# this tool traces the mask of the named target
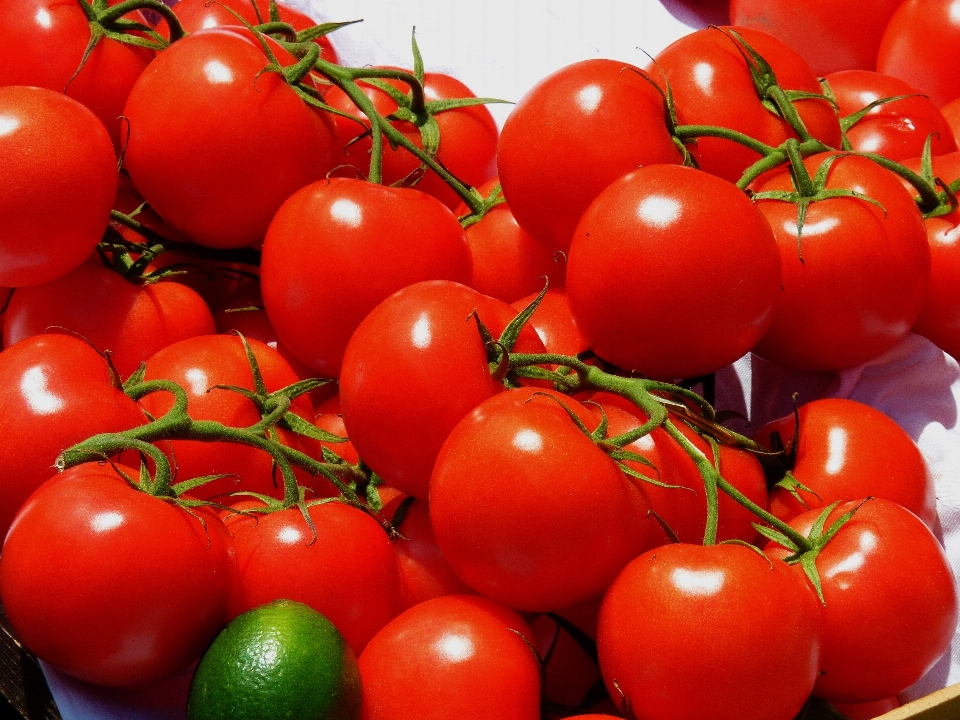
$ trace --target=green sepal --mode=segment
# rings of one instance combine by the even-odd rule
[[[799,549],[792,540],[782,533],[768,526],[757,523],[751,523],[757,533],[769,540],[775,542],[793,553],[797,553]]]
[[[288,429],[298,434],[321,442],[336,443],[344,443],[349,441],[349,439],[331,433],[320,428],[291,411],[286,413],[283,417],[281,424]]]

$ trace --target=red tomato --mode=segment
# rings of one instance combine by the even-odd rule
[[[852,69],[871,70],[875,68],[877,52],[888,21],[903,0],[848,0],[842,3],[831,0],[809,0],[800,6],[785,0],[730,0],[730,21],[733,25],[755,28],[776,36],[803,56],[817,75]]]
[[[960,17],[953,3],[943,0],[904,0],[887,24],[878,51],[876,68],[879,72],[900,78],[930,97],[936,106],[940,107],[960,96],[960,77],[954,70],[960,59]]]
[[[406,286],[423,280],[441,279],[468,283],[470,271],[470,257],[463,231],[453,214],[435,198],[413,189],[385,187],[354,179],[334,178],[309,185],[293,195],[277,213],[265,238],[262,261],[261,287],[268,316],[283,343],[306,365],[325,377],[338,377],[346,343],[361,321],[380,301]]]
[[[478,187],[496,176],[496,154],[498,129],[489,110],[482,105],[445,110],[434,115],[440,134],[440,143],[436,159],[452,174],[467,185]],[[341,163],[350,164],[366,174],[370,160],[371,141],[368,136],[354,143],[349,142],[369,128],[369,121],[343,91],[335,87],[326,92],[324,100],[332,107],[358,119],[360,123],[341,116],[335,116],[341,140]],[[423,87],[426,103],[477,96],[459,80],[443,73],[425,73]],[[398,184],[420,167],[421,161],[404,148],[393,150],[385,140],[383,157],[382,178],[384,184]],[[437,198],[451,209],[456,208],[463,200],[436,172],[428,170],[414,187]],[[397,103],[382,90],[361,82],[360,87],[384,117],[397,110]],[[393,125],[418,147],[423,145],[419,128],[406,121],[394,121]],[[410,88],[400,81],[385,80],[405,94]],[[343,170],[352,177],[355,170]]]
[[[261,242],[274,213],[289,196],[302,187],[323,177],[335,163],[336,129],[328,114],[310,108],[277,72],[261,73],[269,61],[259,44],[246,29],[216,27],[191,33],[156,57],[131,90],[124,112],[131,126],[124,164],[139,191],[161,217],[202,245],[221,248],[236,248]],[[271,47],[281,63],[293,64],[293,58],[274,43]]]
[[[120,119],[130,89],[156,53],[151,50],[116,41],[108,36],[102,37],[85,60],[84,53],[91,38],[91,23],[79,2],[63,2],[59,0],[28,0],[24,2],[3,3],[0,7],[0,35],[4,40],[0,48],[0,86],[15,85],[40,87],[66,94],[90,109],[105,126],[117,152],[121,149],[124,124]],[[136,13],[126,15],[127,19],[143,21],[143,17]],[[52,136],[58,135],[58,131],[50,130]]]
[[[298,507],[254,517],[237,516],[228,524],[234,537],[240,573],[231,594],[230,617],[276,599],[285,598],[305,603],[330,619],[358,656],[370,639],[401,611],[400,584],[396,554],[386,533],[376,520],[356,508],[335,501],[310,507],[309,513],[316,530],[315,537]]]
[[[473,596],[446,596],[419,604],[401,614],[376,635],[358,659],[364,686],[362,720],[449,720],[454,717],[475,720],[540,720],[540,674],[537,656],[524,639],[533,637],[528,625],[518,615],[487,599]]]
[[[662,76],[670,85],[682,123],[720,126],[733,129],[775,147],[795,134],[784,120],[762,105],[750,75],[747,64],[735,40],[717,28],[696,31],[677,40],[655,57],[656,67],[649,72],[659,80]],[[772,67],[780,87],[786,90],[822,93],[817,77],[800,55],[772,35],[751,28],[733,27]],[[760,157],[752,150],[726,139],[703,137],[691,149],[701,169],[735,182],[747,167]],[[802,99],[794,103],[809,133],[832,147],[840,147],[840,130],[834,110],[826,100]]]
[[[339,395],[336,393],[316,407],[316,414],[314,418],[314,424],[319,428],[338,436],[346,438],[347,434],[340,407]],[[348,463],[355,464],[360,460],[358,454],[351,441],[341,442],[342,443],[320,442],[321,446],[325,447],[335,453]]]
[[[555,288],[551,285],[529,321],[543,342],[547,353],[574,356],[590,348],[580,332],[572,315],[566,293],[564,288]],[[526,308],[539,295],[538,291],[511,304],[519,312]]]
[[[846,135],[853,149],[860,152],[875,153],[896,161],[920,156],[929,136],[933,156],[955,151],[957,147],[953,134],[945,118],[928,97],[919,95],[915,88],[898,78],[867,70],[848,70],[829,74],[825,78],[837,102],[840,115],[845,117],[860,111],[875,100],[905,95],[914,96],[876,106],[862,119],[847,131]]]
[[[108,135],[102,123],[82,104],[57,92],[39,88],[11,86],[0,88],[0,285],[11,287],[35,285],[53,280],[80,265],[93,250],[106,230],[117,185],[116,158]]]
[[[211,334],[215,331],[210,309],[198,294],[186,286],[175,282],[140,284],[131,282],[104,266],[96,255],[78,268],[48,283],[19,290],[11,301],[3,326],[4,343],[12,344],[28,337],[44,333],[48,327],[60,327],[80,334],[101,350],[111,352],[112,361],[122,377],[130,376],[141,363],[163,347],[190,337]]]
[[[625,564],[642,551],[647,539],[646,513],[649,507],[646,497],[605,452],[573,422],[560,402],[592,425],[589,411],[574,399],[550,392],[525,388],[499,394],[480,404],[460,421],[443,444],[430,481],[430,515],[437,542],[457,574],[474,590],[516,609],[531,611],[557,610],[599,596]]]
[[[754,346],[773,320],[773,309],[780,286],[780,260],[771,228],[746,195],[730,182],[691,168],[668,165],[650,165],[629,173],[611,184],[593,202],[577,226],[570,249],[566,290],[576,325],[596,354],[623,369],[659,379],[673,379],[708,374],[738,359]]]
[[[771,513],[786,521],[810,509],[823,507],[833,502],[872,496],[894,501],[910,510],[933,529],[937,521],[934,486],[921,453],[909,435],[885,414],[867,405],[847,399],[817,399],[799,407],[799,442],[796,447],[796,458],[790,471],[797,480],[815,492],[798,491],[806,506],[802,505],[784,488],[775,488],[771,494]],[[792,414],[764,425],[757,433],[754,439],[771,449],[773,433],[778,433],[782,446],[788,444],[795,431],[795,419]]]
[[[940,108],[941,113],[951,128],[954,139],[960,147],[960,96]]]
[[[136,490],[110,466],[91,463],[70,469],[44,483],[24,505],[7,535],[0,562],[0,591],[6,615],[17,636],[38,657],[71,676],[99,685],[132,686],[167,678],[185,670],[199,658],[226,622],[228,590],[237,566],[228,532],[214,513],[205,508],[192,508],[189,512],[165,500]],[[138,478],[138,470],[125,468],[127,475]]]
[[[504,385],[491,375],[486,350],[472,313],[476,313],[496,339],[516,314],[509,306],[452,281],[421,282],[399,291],[380,303],[360,324],[347,346],[340,383],[340,397],[346,430],[360,456],[386,483],[409,495],[426,499],[434,462],[444,440],[459,420],[484,400],[503,390]],[[543,347],[531,329],[521,333],[516,350],[543,353]]]
[[[498,149],[498,168],[504,194],[518,224],[528,233],[557,251],[568,249],[576,224],[593,199],[609,184],[628,171],[652,163],[680,163],[682,158],[665,126],[663,98],[642,70],[626,63],[596,58],[568,65],[537,83],[515,106],[503,126]]]
[[[622,695],[636,716],[650,720],[741,720],[749,716],[771,720],[792,720],[805,703],[817,677],[821,630],[816,598],[784,562],[763,557],[758,551],[739,545],[708,546],[675,544],[652,549],[631,562],[610,586],[601,605],[597,638],[601,669],[611,697],[618,700]]]
[[[936,537],[915,515],[891,501],[876,498],[840,505],[828,517],[825,527],[859,505],[856,515],[837,532],[816,560],[824,597],[821,671],[814,689],[816,696],[843,702],[866,702],[897,695],[922,677],[947,650],[957,625],[957,588],[945,554]],[[789,525],[807,535],[822,510],[812,510],[793,519]],[[765,550],[772,557],[786,557],[790,552],[771,543]],[[802,576],[800,565],[795,565],[796,574]]]
[[[930,285],[930,254],[918,208],[895,175],[863,157],[839,156],[830,168],[826,187],[852,189],[877,201],[882,207],[854,197],[829,198],[809,204],[801,238],[798,242],[798,207],[778,200],[757,200],[757,207],[765,215],[779,243],[783,270],[783,284],[771,328],[753,350],[758,356],[787,368],[809,371],[836,371],[860,365],[883,354],[903,339],[920,315]],[[793,189],[788,169],[784,168],[761,184],[759,191]],[[817,154],[803,161],[812,176],[828,156]]]
[[[113,384],[106,361],[90,345],[71,335],[47,334],[29,338],[0,352],[0,501],[0,536],[4,536],[14,516],[28,496],[53,473],[54,461],[63,450],[98,433],[123,431],[143,424],[146,420],[135,402]]]

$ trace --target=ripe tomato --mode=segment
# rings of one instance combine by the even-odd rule
[[[384,187],[356,179],[334,178],[311,184],[293,195],[277,212],[264,241],[261,271],[261,286],[267,313],[283,344],[305,364],[324,377],[337,377],[348,340],[363,318],[382,300],[405,286],[425,280],[441,279],[467,283],[470,275],[470,257],[463,231],[453,214],[436,199],[415,189]]]
[[[547,291],[530,320],[530,324],[534,327],[544,344],[546,351],[553,354],[576,355],[590,348],[577,327],[572,315],[564,288],[556,288],[552,286]],[[519,312],[526,308],[538,296],[538,291],[511,304]]]
[[[569,416],[561,403],[593,426],[589,411],[576,400],[547,391],[524,388],[499,394],[480,404],[458,423],[442,446],[430,480],[430,515],[437,542],[457,574],[474,590],[516,609],[531,611],[557,610],[599,596],[625,564],[642,551],[647,539],[646,513],[650,505],[643,493]]]
[[[610,695],[615,701],[623,697],[636,716],[651,720],[740,720],[747,717],[788,720],[795,717],[809,696],[819,669],[821,623],[815,596],[782,560],[769,560],[754,550],[740,545],[702,545],[671,544],[648,551],[629,564],[611,585],[601,604],[597,638],[601,670]]]
[[[566,289],[575,323],[593,350],[602,358],[623,369],[659,379],[673,379],[708,374],[736,360],[752,348],[773,321],[773,309],[780,286],[780,263],[773,231],[746,195],[731,183],[696,169],[669,165],[650,165],[625,175],[608,186],[590,206],[577,226],[570,249]]]
[[[6,615],[19,639],[37,656],[69,675],[100,685],[133,686],[167,678],[185,670],[198,659],[227,620],[227,597],[237,567],[229,535],[217,516],[206,508],[193,508],[188,512],[166,500],[136,490],[110,466],[91,463],[70,469],[42,484],[19,512],[4,543],[0,568],[0,591]],[[131,478],[139,477],[136,469],[122,468]]]
[[[540,720],[540,674],[537,656],[524,639],[533,637],[528,625],[515,613],[485,598],[470,596],[446,596],[422,603],[402,613],[376,635],[358,659],[364,686],[362,720],[448,720],[452,718],[470,718],[474,720]]]
[[[135,402],[113,384],[106,361],[90,345],[71,335],[47,334],[28,338],[0,352],[0,505],[0,536],[5,535],[14,516],[28,496],[53,473],[54,461],[63,450],[98,433],[123,431],[144,424],[145,418]]]
[[[260,73],[270,62],[255,38],[244,28],[215,27],[194,32],[170,46],[149,65],[131,91],[124,111],[131,128],[124,162],[138,190],[160,216],[200,244],[220,248],[236,248],[261,242],[276,209],[296,190],[323,177],[334,164],[336,130],[328,114],[311,109],[277,72]],[[282,64],[293,65],[293,58],[270,39],[266,40]]]
[[[10,287],[35,285],[53,280],[78,266],[93,250],[106,230],[117,185],[116,157],[109,137],[103,125],[92,112],[75,100],[52,90],[29,87],[0,87],[0,285]]]
[[[957,625],[957,587],[943,548],[929,529],[913,514],[892,501],[874,498],[840,505],[828,517],[825,528],[843,514],[859,506],[855,514],[829,542],[816,561],[824,597],[821,671],[813,691],[818,697],[845,702],[865,702],[897,695],[922,677],[949,647]],[[789,525],[807,535],[822,510],[811,510],[791,520]],[[785,557],[789,552],[771,543],[765,550],[771,557]],[[799,564],[793,570],[802,577]]]
[[[681,155],[666,128],[663,99],[644,71],[626,63],[602,58],[574,63],[543,79],[522,97],[508,117],[502,130],[498,148],[498,170],[505,197],[520,227],[555,250],[567,250],[577,223],[593,199],[609,184],[628,171],[650,163],[681,163]]]

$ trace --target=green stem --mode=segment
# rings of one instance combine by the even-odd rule
[[[807,141],[813,139],[812,135],[808,131],[793,102],[787,96],[783,89],[776,85],[773,85],[767,91],[767,97],[775,104],[784,120],[788,123],[801,141]]]
[[[108,9],[108,10],[94,19],[102,25],[108,25],[126,14],[135,10],[148,9],[160,14],[168,24],[171,43],[181,38],[186,34],[177,16],[172,9],[159,0],[126,0]]]
[[[921,212],[927,213],[939,206],[941,201],[936,189],[919,174],[894,161],[880,155],[872,153],[858,153],[861,155],[902,177],[916,189],[920,197],[919,205]]]
[[[679,125],[674,130],[674,134],[682,141],[695,140],[701,137],[710,137],[726,139],[737,143],[754,151],[763,156],[767,156],[777,152],[776,148],[749,136],[731,129],[722,127],[705,125]]]
[[[817,189],[804,164],[797,139],[789,138],[784,144],[784,149],[791,165],[791,169],[797,190],[801,197],[808,198],[814,198],[818,193]]]

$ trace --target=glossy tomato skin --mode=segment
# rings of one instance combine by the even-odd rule
[[[868,405],[842,398],[825,398],[799,406],[799,439],[792,475],[816,494],[798,490],[806,506],[802,505],[784,488],[775,488],[771,494],[771,512],[786,522],[809,509],[824,507],[832,502],[872,496],[897,502],[918,516],[932,529],[937,523],[935,490],[923,457],[911,437],[889,417]],[[795,431],[795,417],[790,415],[767,424],[757,431],[755,439],[766,447],[772,447],[772,434],[777,433],[783,446],[789,443]]]
[[[536,654],[523,638],[533,638],[528,625],[515,613],[488,599],[474,596],[446,596],[419,604],[401,614],[376,635],[358,659],[364,683],[363,720],[447,720],[451,718],[470,718],[476,720],[540,720],[540,675]]]
[[[642,70],[626,63],[597,58],[568,65],[540,81],[517,103],[503,126],[498,147],[498,170],[505,197],[520,227],[555,250],[567,250],[577,222],[592,200],[611,182],[636,167],[653,163],[679,163],[683,160],[665,126],[663,98]]]
[[[856,0],[840,3],[829,0],[810,0],[801,6],[785,0],[730,0],[730,24],[753,28],[776,36],[803,56],[817,75],[856,69],[869,71],[875,68],[878,48],[888,21],[903,0]]]
[[[90,109],[105,126],[117,152],[121,150],[122,123],[120,119],[130,89],[154,56],[154,51],[102,37],[80,67],[91,36],[90,23],[80,4],[55,0],[29,0],[28,2],[6,3],[0,8],[0,34],[4,39],[0,52],[0,86],[15,85],[40,87],[68,95]],[[127,19],[143,21],[138,12],[126,15]]]
[[[752,549],[739,545],[708,545],[671,544],[648,551],[629,564],[611,585],[601,605],[597,638],[601,669],[610,695],[616,699],[622,692],[636,716],[651,720],[698,720],[706,717],[725,720],[760,717],[770,720],[792,720],[805,703],[815,682],[819,666],[821,625],[815,596],[782,560],[771,561]]]
[[[204,300],[191,288],[176,282],[144,284],[129,281],[103,264],[96,255],[74,270],[45,284],[22,289],[11,302],[3,325],[4,343],[12,344],[30,336],[43,334],[49,326],[61,327],[80,334],[101,350],[111,352],[111,358],[122,378],[130,376],[142,362],[164,347],[187,338],[215,333],[213,318]]]
[[[438,544],[457,573],[475,591],[519,610],[543,612],[560,609],[599,596],[623,566],[642,551],[647,539],[646,513],[649,506],[645,496],[596,443],[574,423],[561,404],[592,424],[589,413],[578,401],[548,391],[522,388],[493,396],[464,417],[450,433],[438,456],[430,482],[430,516]]]
[[[150,64],[131,91],[124,112],[131,127],[124,163],[139,191],[161,217],[202,245],[220,248],[236,248],[260,243],[275,212],[292,193],[324,176],[333,165],[337,131],[328,115],[312,110],[276,72],[260,73],[269,61],[258,42],[243,28],[215,27],[193,33],[170,46]],[[292,58],[274,43],[272,47],[281,63],[292,64]]]
[[[876,100],[906,95],[911,97],[878,105],[845,133],[854,150],[878,154],[897,161],[920,156],[929,137],[931,141],[931,153],[936,156],[955,151],[957,146],[948,122],[929,98],[921,95],[917,89],[898,78],[867,70],[849,70],[827,74],[825,78],[837,102],[840,115],[846,117],[858,112]]]
[[[775,147],[794,135],[787,123],[762,105],[738,45],[725,31],[734,30],[771,65],[781,88],[820,94],[821,90],[816,76],[800,55],[774,36],[752,28],[733,27],[698,30],[677,40],[655,57],[656,65],[650,72],[660,82],[669,82],[681,121],[686,124],[719,126],[733,129]],[[701,169],[735,182],[747,167],[760,158],[757,153],[732,141],[719,138],[701,137],[691,149]],[[840,147],[840,129],[834,110],[826,100],[804,99],[796,102],[795,106],[809,132],[831,147]]]
[[[858,198],[842,197],[827,199],[809,204],[798,252],[798,212],[796,206],[776,200],[758,200],[756,204],[769,221],[779,244],[783,270],[783,289],[778,298],[773,324],[753,351],[762,358],[789,369],[838,371],[865,363],[895,346],[909,331],[922,311],[930,285],[930,252],[917,206],[895,175],[863,157],[841,156],[831,164],[826,188],[847,188],[877,201],[882,207]],[[792,188],[785,168],[756,188],[760,191]],[[827,154],[818,154],[803,160],[812,176],[827,159]]]
[[[564,288],[556,288],[551,285],[529,321],[543,342],[547,352],[569,355],[576,355],[590,348],[577,327],[571,312],[568,299]],[[538,291],[511,304],[519,313],[539,296]]]
[[[385,531],[373,517],[356,508],[334,501],[310,507],[309,514],[316,530],[315,537],[300,509],[296,507],[256,517],[236,517],[229,525],[237,552],[239,571],[230,599],[230,617],[276,599],[285,598],[305,603],[327,617],[335,624],[358,656],[372,637],[401,611],[401,593],[396,554]]]
[[[168,501],[137,491],[110,466],[93,463],[74,467],[50,479],[33,494],[18,515],[4,543],[0,571],[0,589],[7,617],[18,636],[37,656],[67,674],[92,683],[117,687],[139,685],[173,676],[197,660],[227,620],[227,598],[236,563],[228,533],[215,514],[204,508],[192,508],[189,513]],[[139,477],[136,469],[122,468],[130,477]]]
[[[892,501],[876,498],[841,504],[828,517],[826,527],[843,514],[859,506],[853,518],[834,536],[816,560],[823,590],[823,633],[821,669],[813,694],[826,699],[844,702],[865,702],[897,695],[922,677],[947,650],[957,625],[957,588],[947,558],[937,538],[915,515]],[[790,525],[806,535],[822,511],[814,509],[791,520]],[[789,552],[771,544],[764,550],[773,557],[785,557]],[[794,573],[803,574],[799,566],[794,566]]]
[[[112,383],[107,363],[91,346],[76,337],[52,333],[29,338],[0,352],[0,498],[0,535],[5,535],[17,511],[31,493],[53,474],[54,461],[63,450],[98,433],[123,431],[142,425],[146,420],[136,403]]]
[[[458,421],[484,400],[505,389],[491,374],[482,337],[472,316],[474,311],[496,339],[516,314],[511,307],[465,286],[447,281],[427,281],[404,288],[380,303],[360,324],[347,345],[340,382],[340,400],[346,430],[360,456],[388,484],[413,497],[427,498],[431,472],[441,445]],[[526,352],[543,352],[542,344],[531,329],[523,331],[515,349]]]
[[[904,0],[890,20],[884,32],[878,51],[876,68],[879,72],[900,78],[930,97],[936,106],[940,107],[960,97],[960,79],[954,69],[960,57],[960,19],[952,3],[938,0]]]
[[[596,354],[618,367],[660,379],[691,377],[715,371],[739,358],[756,344],[773,320],[773,309],[780,286],[780,262],[773,232],[746,195],[730,182],[691,168],[669,165],[650,165],[631,172],[612,183],[592,203],[577,226],[570,249],[566,290],[576,325]]]
[[[436,199],[415,189],[385,187],[356,179],[334,178],[312,184],[295,193],[280,209],[271,223],[263,246],[261,285],[266,311],[283,344],[303,362],[321,376],[338,378],[346,344],[361,321],[377,304],[401,288],[421,281],[442,279],[466,284],[470,275],[470,257],[463,231],[453,214]]]
[[[106,129],[91,111],[75,100],[55,91],[33,87],[0,87],[0,114],[3,130],[0,136],[0,285],[10,287],[35,285],[53,280],[78,266],[93,250],[106,230],[117,185],[116,158]]]

